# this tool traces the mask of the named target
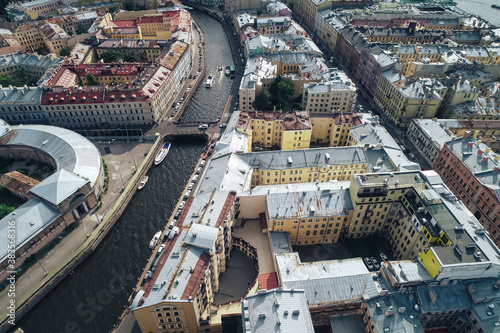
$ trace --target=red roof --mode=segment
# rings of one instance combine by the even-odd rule
[[[115,20],[111,22],[117,27],[133,27],[137,26],[135,20]]]
[[[158,15],[159,16],[153,16],[139,17],[136,19],[136,23],[138,24],[145,23],[163,23],[163,17]]]
[[[278,287],[277,276],[275,272],[264,274],[263,274],[259,276],[258,281],[260,288],[261,289],[270,290]]]

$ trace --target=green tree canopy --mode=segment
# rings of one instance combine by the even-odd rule
[[[284,80],[279,74],[271,85],[269,90],[271,97],[271,104],[277,108],[275,109],[286,109],[290,103],[292,99],[294,92],[293,84],[286,80]]]
[[[25,67],[20,67],[16,69],[15,74],[16,78],[20,80],[21,84],[22,85],[26,85],[30,83],[31,77],[31,72]]]
[[[124,3],[124,7],[126,11],[133,11],[134,9],[134,5],[133,1],[132,1],[129,0]]]
[[[254,106],[255,110],[262,111],[268,111],[272,109],[271,104],[271,96],[268,90],[263,89],[256,97],[254,104]]]
[[[136,55],[134,51],[130,50],[131,51],[126,52],[124,56],[123,55],[123,60],[126,62],[135,62],[137,59]]]
[[[85,26],[81,25],[79,25],[76,30],[76,33],[79,34],[83,34],[88,32],[88,30]]]
[[[74,31],[71,30],[66,33],[70,36],[72,36],[74,33]]]
[[[111,50],[107,50],[101,54],[101,58],[107,63],[116,62],[122,59],[122,55],[119,51]]]
[[[117,7],[110,7],[108,10],[108,12],[112,14],[113,13],[117,11]]]
[[[87,83],[87,85],[92,85],[90,86],[99,85],[97,80],[95,76],[94,75],[89,73],[89,74],[86,75]]]
[[[61,49],[59,53],[61,57],[62,56],[65,57],[69,56],[71,52],[71,48],[69,47],[65,47]]]

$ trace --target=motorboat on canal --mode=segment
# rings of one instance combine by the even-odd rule
[[[145,176],[141,181],[139,184],[138,189],[139,190],[141,190],[146,184],[149,178],[148,176]]]
[[[212,76],[208,76],[207,80],[206,81],[205,86],[206,88],[210,88],[211,87],[213,83],[213,79]]]
[[[150,242],[149,247],[150,249],[154,249],[158,243],[160,239],[162,231],[158,231],[154,236]]]
[[[230,66],[226,66],[225,73],[226,76],[230,76],[230,72],[231,74],[230,70]]]
[[[171,146],[171,144],[170,142],[166,142],[157,154],[155,158],[154,164],[157,165],[161,163],[164,160],[168,153]]]

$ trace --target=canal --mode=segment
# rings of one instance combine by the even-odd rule
[[[148,247],[149,242],[154,234],[163,228],[184,188],[206,143],[195,139],[183,139],[174,140],[172,148],[164,162],[160,165],[152,168],[148,174],[150,178],[147,185],[141,192],[137,192],[118,222],[94,253],[63,281],[29,313],[20,320],[18,324],[25,332],[50,333],[108,332],[113,326],[122,312],[131,293],[151,253]],[[205,33],[207,42],[205,46],[207,74],[215,77],[213,88],[208,89],[200,85],[184,114],[182,121],[211,121],[220,115],[229,93],[232,81],[217,70],[217,66],[225,66],[233,64],[230,48],[222,26],[214,19],[198,10],[191,13]]]

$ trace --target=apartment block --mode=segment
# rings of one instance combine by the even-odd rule
[[[498,177],[500,156],[493,153],[491,149],[472,136],[472,133],[468,132],[462,137],[446,143],[440,153],[434,167],[454,193],[474,215],[479,221],[489,232],[492,238],[498,243],[500,240],[500,227],[498,221],[500,217],[500,213],[499,209],[500,203],[497,195]]]
[[[434,118],[432,119],[413,119],[411,124],[409,127],[406,135],[408,139],[424,158],[429,165],[433,166],[437,160],[438,156],[446,142],[450,141],[456,138],[454,134],[446,128],[444,124],[438,121]]]
[[[379,105],[392,122],[401,127],[408,127],[413,118],[431,118],[435,116],[441,103],[442,99],[435,90],[436,85],[440,85],[436,81],[429,79],[406,79],[399,73],[395,73],[391,70],[386,70],[382,75],[377,88],[377,91],[374,97],[375,102]]]
[[[58,71],[48,82],[41,99],[41,105],[50,124],[66,127],[92,127],[104,125],[112,126],[130,124],[151,124],[157,122],[171,103],[175,89],[170,70],[160,65],[148,66],[128,64],[115,64],[115,66],[103,64],[81,64],[75,69],[73,65],[63,65]],[[115,85],[84,86],[88,74],[92,74],[102,82],[110,84],[115,81]]]
[[[311,118],[312,127],[311,142],[318,144],[325,144],[331,147],[345,146],[349,145],[350,135],[350,129],[363,123],[359,115],[351,113],[336,113],[329,115],[318,114],[312,113]]]
[[[302,109],[314,113],[346,113],[351,112],[355,104],[357,95],[357,89],[353,82],[342,72],[338,71],[331,74],[329,81],[317,83],[305,83],[302,95]]]
[[[95,49],[97,56],[100,60],[102,53],[103,53],[109,50],[117,51],[124,55],[130,52],[133,52],[138,62],[142,62],[155,61],[160,54],[162,49],[160,41],[152,40],[121,39],[106,39],[99,44]]]
[[[266,214],[268,232],[287,232],[292,245],[308,245],[338,242],[340,235],[346,233],[348,227],[351,223],[353,210],[347,182],[340,183],[323,183],[317,186],[311,183],[300,186],[301,192],[291,192],[271,193],[266,196]]]
[[[241,112],[236,126],[236,130],[246,134],[248,137],[248,151],[267,149],[293,150],[296,149],[308,149],[311,139],[312,128],[308,112],[304,111],[286,112],[259,112]]]
[[[142,331],[147,332],[163,332],[186,331],[195,332],[209,328],[210,306],[213,302],[214,295],[219,289],[219,273],[226,271],[226,261],[229,257],[232,241],[231,232],[234,216],[233,204],[235,199],[235,193],[222,192],[219,191],[196,196],[188,199],[182,215],[175,220],[161,239],[165,239],[165,248],[161,251],[157,251],[156,263],[150,272],[150,278],[136,295],[132,304],[132,311]],[[210,201],[210,205],[205,204]]]

